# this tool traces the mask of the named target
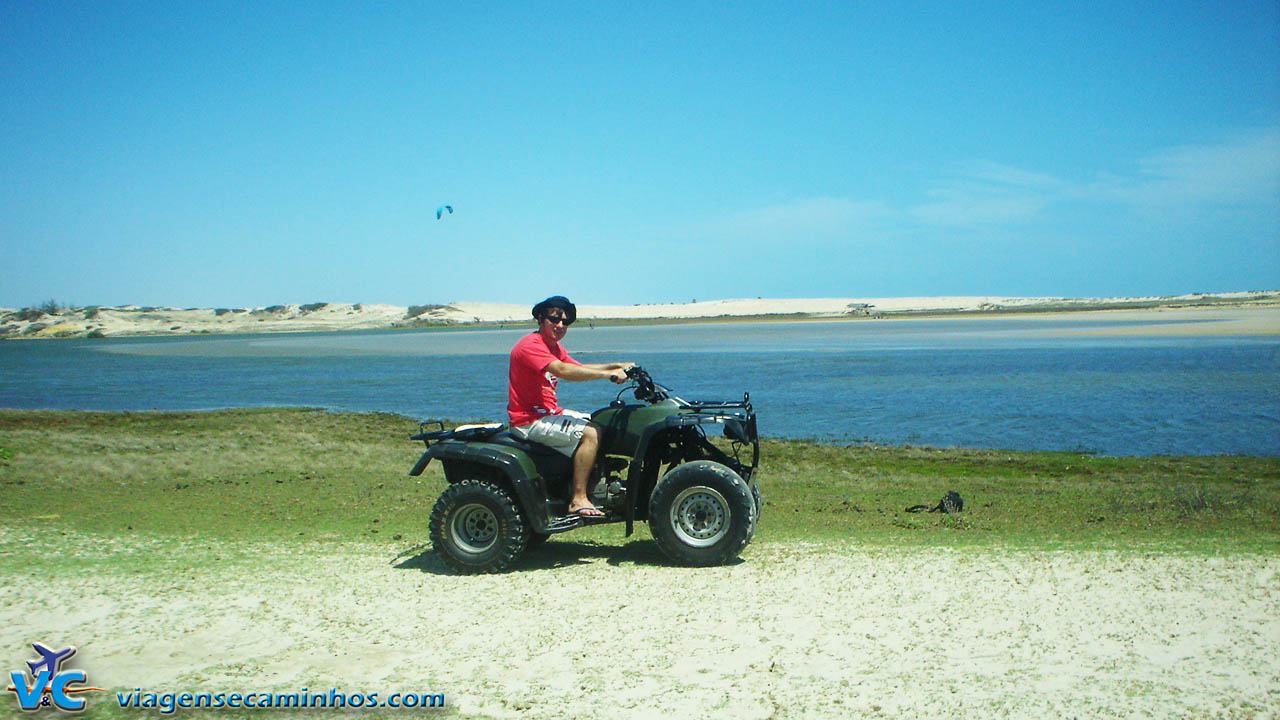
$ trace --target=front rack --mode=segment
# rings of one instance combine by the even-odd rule
[[[688,408],[696,411],[713,410],[743,409],[749,412],[753,410],[750,400],[749,393],[744,393],[744,397],[742,401],[684,401]]]

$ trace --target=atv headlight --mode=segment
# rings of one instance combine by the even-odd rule
[[[724,422],[724,436],[736,442],[745,443],[750,443],[745,427],[741,421],[734,419],[726,419]]]

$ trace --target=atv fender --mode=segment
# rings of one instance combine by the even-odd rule
[[[410,471],[411,476],[420,476],[432,459],[439,459],[443,465],[446,479],[451,484],[461,481],[466,467],[478,465],[495,471],[496,479],[510,487],[530,521],[532,527],[536,532],[547,533],[552,532],[551,517],[545,501],[546,493],[544,480],[531,460],[524,454],[508,446],[481,442],[461,442],[449,440],[442,440],[428,447]]]
[[[649,492],[640,493],[641,486],[650,489],[656,480],[660,466],[656,459],[649,456],[648,448],[655,435],[674,427],[680,427],[685,424],[680,417],[674,415],[648,426],[644,429],[636,442],[633,458],[629,466],[624,500],[625,536],[629,537],[633,534],[635,519],[647,517],[647,507],[641,509],[638,503],[647,502]]]
[[[648,498],[659,471],[659,464],[650,457],[649,448],[654,438],[660,434],[675,429],[717,423],[716,419],[707,416],[676,414],[667,417],[644,428],[636,443],[633,459],[629,467],[625,504],[626,537],[634,532],[634,522],[638,517],[642,519],[648,516],[647,507],[641,509],[640,504],[648,502]],[[727,460],[719,450],[710,445],[716,459],[722,461]],[[642,486],[646,491],[641,492]]]

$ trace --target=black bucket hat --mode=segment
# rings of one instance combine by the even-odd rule
[[[566,325],[571,324],[576,320],[576,306],[564,296],[552,296],[534,305],[532,309],[532,316],[536,319],[540,320],[548,309],[555,307],[563,310],[567,320]]]

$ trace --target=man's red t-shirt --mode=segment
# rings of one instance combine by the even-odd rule
[[[546,367],[555,360],[577,365],[581,364],[570,356],[558,343],[548,344],[540,332],[535,331],[521,338],[511,349],[509,367],[509,390],[508,413],[511,426],[524,425],[546,415],[561,413],[562,409],[557,405],[556,388],[558,378],[546,371]]]

